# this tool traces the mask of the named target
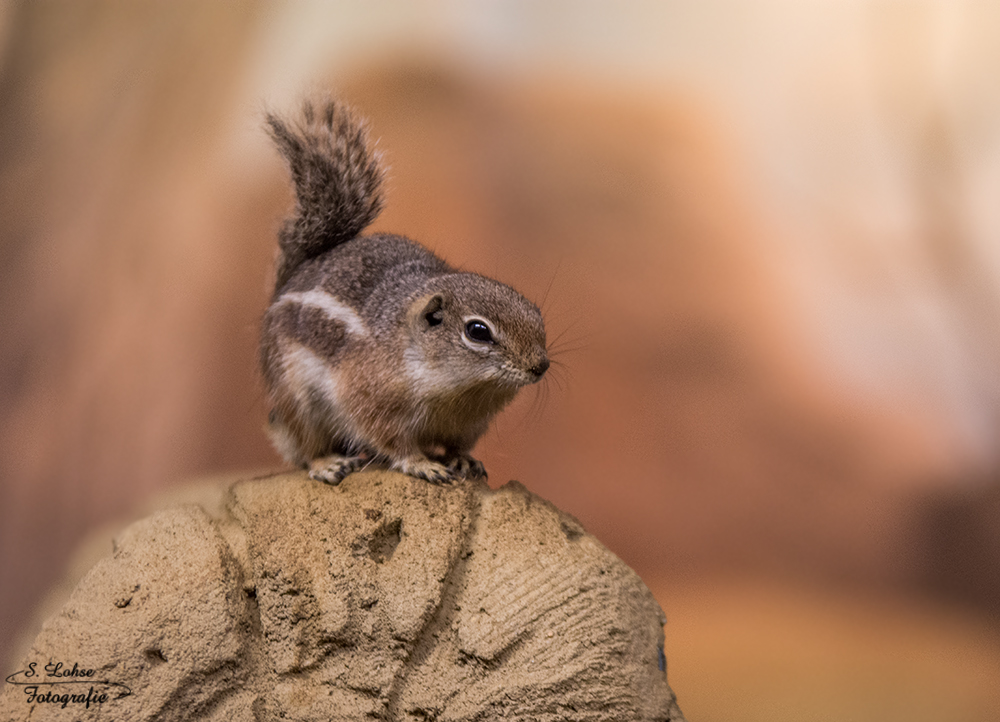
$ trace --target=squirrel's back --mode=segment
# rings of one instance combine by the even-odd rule
[[[363,235],[340,244],[317,257],[301,262],[276,295],[319,289],[331,294],[356,311],[376,330],[388,319],[378,318],[387,310],[399,309],[409,294],[417,289],[432,277],[455,271],[446,263],[418,243],[399,235],[383,233]]]

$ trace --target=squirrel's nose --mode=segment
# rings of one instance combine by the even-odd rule
[[[541,361],[528,370],[534,375],[539,378],[546,372],[550,365],[550,362],[548,358],[543,358]]]

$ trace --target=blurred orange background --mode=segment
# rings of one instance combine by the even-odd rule
[[[1000,84],[1000,4],[965,1],[551,2],[123,3],[87,2],[0,4],[0,660],[38,629],[33,610],[90,530],[131,517],[155,494],[206,474],[280,467],[263,431],[265,410],[256,364],[257,323],[270,295],[276,228],[292,202],[285,171],[260,126],[264,109],[289,110],[309,92],[333,91],[365,113],[391,168],[386,209],[375,228],[409,234],[457,265],[510,283],[542,306],[558,363],[542,386],[525,391],[477,447],[495,486],[514,477],[572,514],[646,579],[666,610],[669,678],[690,720],[1000,720]]]

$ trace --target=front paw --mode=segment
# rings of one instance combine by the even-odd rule
[[[339,455],[332,455],[312,460],[309,465],[309,478],[334,486],[338,485],[348,475],[361,469],[367,461],[363,456],[355,456],[351,457]]]
[[[438,462],[422,457],[411,458],[400,460],[392,464],[392,468],[410,476],[440,485],[452,485],[459,479],[449,468]]]
[[[457,477],[469,479],[487,479],[487,473],[483,464],[478,460],[466,454],[460,454],[451,459],[447,466],[450,472]]]

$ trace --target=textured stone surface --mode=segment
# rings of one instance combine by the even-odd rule
[[[496,720],[683,720],[662,668],[662,610],[638,577],[568,516],[513,482],[495,491],[472,482],[446,489],[394,473],[372,472],[349,476],[338,488],[325,486],[297,473],[239,482],[229,488],[225,508],[211,511],[194,504],[166,509],[132,525],[115,540],[114,553],[90,570],[58,614],[48,621],[0,697],[0,717],[16,720]],[[65,669],[93,670],[92,676],[49,677],[44,665],[60,661]],[[86,695],[90,689],[109,698],[89,707],[65,695]],[[29,701],[34,682],[38,693],[61,701]]]

